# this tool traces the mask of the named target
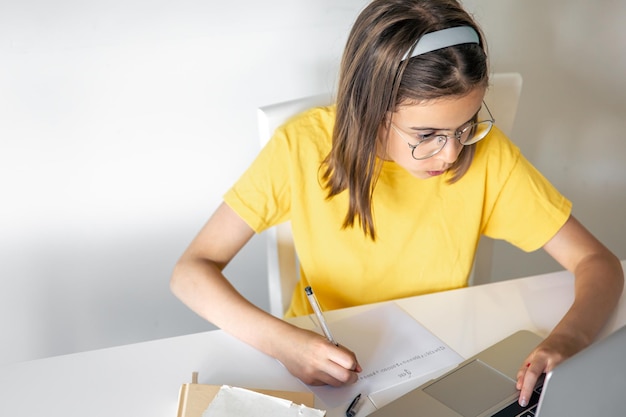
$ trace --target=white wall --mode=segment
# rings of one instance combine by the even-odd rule
[[[4,363],[210,329],[169,293],[168,279],[177,258],[232,183],[257,153],[256,108],[262,105],[332,89],[339,58],[350,26],[364,0],[180,1],[110,0],[75,1],[3,0],[0,4],[0,243],[0,324],[4,342],[0,346],[0,363]],[[256,237],[228,270],[238,288],[262,307],[266,307],[264,240]]]
[[[81,1],[0,0],[0,283],[1,364],[11,362],[211,329],[169,294],[168,277],[177,257],[257,151],[255,107],[333,88],[338,61],[349,26],[367,0],[287,0],[229,2],[186,0],[176,2],[135,0]],[[626,194],[626,169],[622,161],[626,146],[620,132],[626,131],[625,40],[626,7],[617,1],[587,2],[581,5],[566,1],[467,0],[468,6],[482,23],[489,38],[494,71],[521,71],[525,82],[514,138],[533,162],[574,202],[575,214],[622,258],[626,258],[624,210]],[[230,277],[243,294],[266,309],[263,236],[256,237],[227,269]],[[493,273],[499,279],[559,269],[542,254],[527,255],[498,244]]]

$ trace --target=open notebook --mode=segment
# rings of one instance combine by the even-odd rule
[[[400,384],[412,383],[416,386],[456,366],[464,359],[440,339],[393,302],[384,303],[360,313],[328,322],[328,326],[337,342],[354,351],[363,370],[356,383],[338,388],[329,386],[307,386],[328,409],[347,406],[359,394],[365,397],[372,393],[391,388]],[[317,322],[312,315],[313,324],[317,327]],[[322,335],[322,330],[316,327],[317,331]]]

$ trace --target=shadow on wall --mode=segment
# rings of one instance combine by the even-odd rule
[[[14,275],[36,279],[39,285],[21,285],[20,293],[9,287],[0,298],[12,297],[1,302],[17,316],[0,318],[6,341],[0,346],[0,364],[8,363],[163,338],[215,329],[212,325],[193,313],[172,294],[169,288],[170,273],[177,259],[197,230],[190,233],[162,231],[136,237],[100,239],[86,234],[79,238],[64,237],[57,242],[42,241],[36,248],[30,247],[28,258],[15,256],[9,262],[9,268],[18,271],[28,268],[28,272]],[[258,289],[266,287],[265,274],[254,278],[264,281],[257,284],[250,279],[250,271],[266,271],[264,236],[255,236],[226,269],[226,273],[233,284],[246,297],[261,308],[268,309],[267,293]],[[15,246],[15,255],[22,249]]]

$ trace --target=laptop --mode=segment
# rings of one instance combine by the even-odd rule
[[[512,416],[527,417],[554,417],[625,416],[624,401],[626,390],[626,362],[623,357],[626,350],[626,326],[565,361],[539,381],[528,407],[522,408],[517,402],[519,394],[515,387],[515,378],[520,365],[533,348],[543,339],[530,331],[519,331],[463,362],[454,369],[408,393],[375,411],[369,416],[376,417],[425,416],[430,417],[508,417]]]

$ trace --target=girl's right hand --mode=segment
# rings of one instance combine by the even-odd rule
[[[331,385],[336,387],[353,383],[357,381],[359,373],[362,369],[358,362],[355,353],[342,346],[336,346],[322,336],[314,332],[294,327],[292,332],[278,340],[276,357],[287,369],[290,373],[309,385]]]

